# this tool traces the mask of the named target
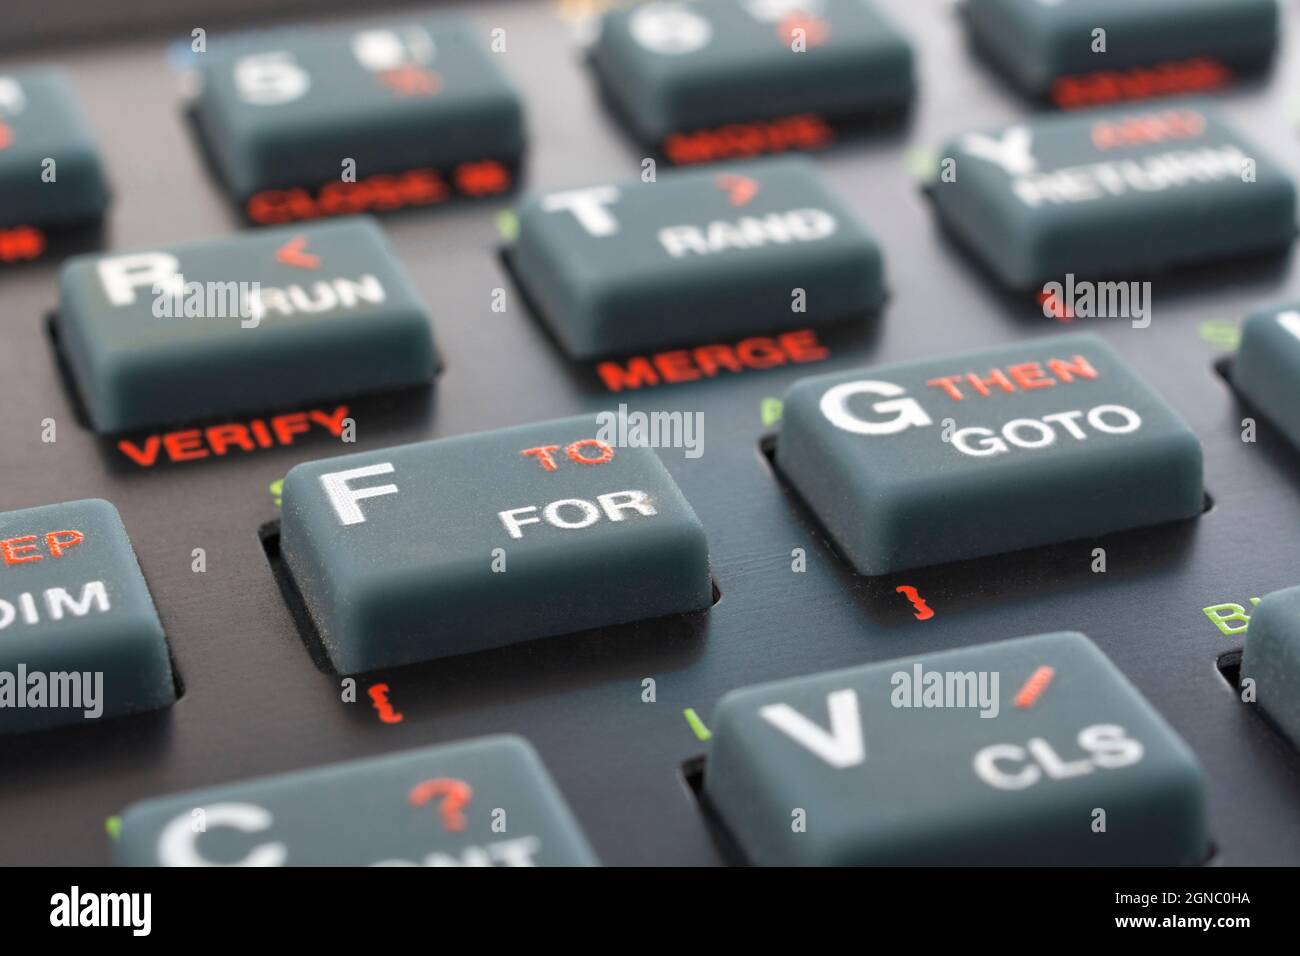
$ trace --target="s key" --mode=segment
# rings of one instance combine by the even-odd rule
[[[525,146],[520,98],[469,23],[446,19],[374,28],[318,30],[305,29],[227,48],[216,37],[212,50],[198,57],[201,85],[191,109],[194,122],[228,192],[245,206],[248,217],[261,224],[358,212],[376,212],[443,201],[451,190],[470,196],[504,192]]]

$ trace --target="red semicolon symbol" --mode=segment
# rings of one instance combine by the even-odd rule
[[[916,620],[926,620],[935,616],[935,612],[930,608],[925,600],[914,587],[904,585],[896,587],[896,592],[905,595],[912,604]]]

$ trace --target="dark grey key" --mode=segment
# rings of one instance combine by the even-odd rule
[[[1063,865],[1195,865],[1208,855],[1204,776],[1192,752],[1101,651],[1081,633],[1054,633],[777,682],[728,693],[715,708],[704,790],[751,862],[764,865]]]
[[[1109,94],[1109,99],[1200,89],[1223,85],[1234,71],[1260,68],[1272,58],[1279,39],[1278,0],[998,0],[969,0],[962,7],[974,41],[1006,75],[1028,93],[1052,93],[1060,106],[1086,106]],[[1152,67],[1150,74],[1128,78],[1119,72],[1133,67]]]
[[[812,163],[798,158],[660,174],[655,182],[632,181],[543,194],[522,205],[513,262],[518,277],[567,352],[580,358],[690,341],[711,341],[731,335],[826,323],[877,310],[885,298],[882,257],[877,243],[845,205],[830,192]]]
[[[1241,677],[1252,682],[1250,689],[1253,701],[1296,747],[1300,747],[1300,587],[1293,587],[1269,594],[1251,611],[1241,664]]]
[[[94,723],[100,719],[168,707],[175,699],[175,686],[162,626],[118,511],[105,500],[85,500],[0,513],[0,734],[29,731],[60,725]]]
[[[489,648],[545,636],[707,608],[713,598],[703,526],[652,449],[616,446],[604,439],[596,416],[586,416],[355,454],[296,466],[283,482],[282,553],[336,670],[352,673]]]
[[[1170,407],[1148,389],[1104,341],[1093,335],[1068,335],[948,357],[800,379],[786,394],[776,462],[859,573],[871,575],[1075,539],[1195,516],[1203,510],[1202,457],[1199,441]]]
[[[333,184],[342,198],[359,199],[344,177],[349,159],[356,184],[376,175],[423,169],[450,173],[453,187],[457,164],[494,160],[513,164],[524,151],[522,111],[518,96],[485,46],[488,40],[467,23],[448,19],[388,26],[273,34],[252,43],[214,38],[211,50],[197,58],[201,83],[192,114],[229,192],[242,202],[260,191]],[[274,215],[250,203],[249,214],[263,222]],[[321,211],[328,205],[328,196],[321,194]],[[492,192],[508,187],[508,177]]]
[[[1265,310],[1251,315],[1242,326],[1240,345],[1232,369],[1232,379],[1235,387],[1276,425],[1296,447],[1300,449],[1300,308],[1289,306]]]
[[[113,858],[118,865],[175,866],[586,866],[598,863],[570,810],[533,748],[519,736],[493,736],[299,771],[140,802],[125,810]]]
[[[60,70],[41,68],[0,75],[0,228],[23,226],[43,228],[96,222],[102,218],[109,199],[99,151],[70,81]]]
[[[1296,232],[1296,194],[1292,178],[1201,104],[1136,107],[1041,118],[999,129],[964,134],[946,142],[940,152],[950,163],[927,188],[940,217],[956,238],[1006,286],[1026,289],[1045,281],[1065,281],[1067,275],[1110,279],[1172,267],[1286,249]]]
[[[837,118],[894,109],[907,105],[914,93],[913,58],[908,42],[865,0],[702,0],[691,2],[652,1],[606,13],[590,56],[593,69],[636,135],[647,144],[659,144],[675,132],[808,113]]]
[[[433,380],[438,362],[428,315],[373,219],[354,218],[337,222],[242,234],[151,251],[75,257],[61,272],[59,326],[63,348],[95,430],[110,432],[422,384]]]

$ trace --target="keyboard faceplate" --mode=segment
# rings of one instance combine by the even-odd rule
[[[956,13],[944,5],[875,0],[917,46],[920,99],[907,124],[838,146],[817,159],[829,183],[881,241],[891,296],[878,320],[823,339],[829,359],[611,395],[587,365],[570,364],[527,309],[498,256],[497,214],[511,203],[492,200],[386,217],[387,236],[433,316],[446,368],[433,390],[349,402],[360,440],[343,447],[320,429],[288,446],[144,468],[78,424],[55,365],[42,316],[55,305],[57,258],[0,273],[0,511],[101,496],[121,510],[165,627],[185,694],[170,711],[0,742],[0,863],[107,863],[105,819],[135,800],[342,760],[496,733],[519,733],[534,743],[602,861],[611,864],[716,864],[723,860],[680,768],[705,749],[682,713],[691,707],[706,720],[720,695],[742,685],[1067,628],[1088,633],[1197,753],[1208,774],[1212,837],[1224,864],[1300,864],[1300,756],[1234,695],[1215,665],[1219,655],[1240,649],[1201,610],[1297,584],[1295,543],[1300,534],[1300,457],[1261,416],[1255,445],[1241,442],[1243,407],[1216,370],[1215,325],[1300,295],[1300,270],[1284,257],[1154,278],[1153,324],[1142,330],[1116,319],[1056,323],[1030,298],[1007,298],[940,230],[910,167],[953,132],[1013,122],[1033,109],[972,53]],[[720,599],[703,624],[651,622],[561,637],[376,674],[358,681],[356,703],[341,703],[339,679],[314,667],[267,562],[258,529],[279,516],[269,486],[299,461],[618,407],[623,400],[635,408],[704,413],[704,456],[692,460],[669,448],[661,457],[708,530]],[[803,375],[954,353],[1067,330],[1097,331],[1177,410],[1202,440],[1212,511],[1191,522],[870,580],[852,574],[761,452],[763,403]],[[105,248],[123,250],[226,235],[240,227],[237,214],[205,171],[181,114],[179,84],[166,59],[170,36],[13,56],[5,66],[52,60],[68,68],[103,148],[113,194]],[[523,189],[556,189],[638,175],[642,155],[601,105],[572,33],[551,4],[484,1],[442,7],[508,32],[503,67],[523,92],[530,136]],[[1289,119],[1300,74],[1294,39],[1300,15],[1288,12],[1282,56],[1269,78],[1215,96],[1220,112],[1294,174],[1297,140]],[[402,722],[383,723],[365,691],[382,681]],[[918,621],[900,586],[914,587],[935,615]],[[1106,547],[1108,572],[1091,572],[1093,547]],[[44,418],[57,420],[57,442],[41,442]],[[495,288],[507,290],[507,312],[491,310]],[[193,548],[205,548],[207,572],[193,572]],[[807,571],[791,571],[794,548],[806,550]],[[655,679],[656,703],[642,702],[644,679]]]

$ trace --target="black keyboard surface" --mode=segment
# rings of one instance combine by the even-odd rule
[[[826,359],[611,393],[588,362],[570,361],[524,300],[500,255],[506,211],[530,192],[638,177],[644,155],[598,96],[568,4],[487,1],[436,6],[507,34],[509,51],[497,59],[523,97],[528,149],[516,194],[381,217],[388,240],[432,315],[444,367],[433,387],[347,401],[359,440],[344,447],[317,430],[271,448],[144,467],[88,428],[59,370],[46,319],[57,304],[58,255],[0,271],[0,512],[86,498],[106,498],[120,510],[162,619],[182,693],[169,709],[100,723],[0,739],[0,864],[108,863],[114,816],[146,798],[492,733],[519,733],[534,745],[604,864],[718,865],[730,861],[692,786],[693,763],[706,749],[688,709],[705,722],[722,695],[737,687],[1021,636],[1076,629],[1090,636],[1190,746],[1205,768],[1216,863],[1300,865],[1300,754],[1233,690],[1219,659],[1241,649],[1203,610],[1300,584],[1300,458],[1275,427],[1240,402],[1221,373],[1239,321],[1255,308],[1300,297],[1300,274],[1289,253],[1154,276],[1151,327],[1108,319],[1049,320],[1032,295],[1006,295],[939,227],[916,172],[953,133],[1014,122],[1043,108],[1017,94],[972,50],[952,5],[876,0],[915,46],[919,94],[909,116],[816,153],[814,161],[838,196],[871,228],[883,251],[889,298],[877,317],[818,332]],[[275,571],[276,482],[302,461],[616,408],[623,401],[638,409],[703,413],[704,453],[696,459],[666,448],[659,455],[706,528],[718,600],[708,613],[620,625],[360,675],[354,703],[305,640]],[[800,376],[931,357],[1077,331],[1098,333],[1183,417],[1203,445],[1209,510],[1194,520],[873,578],[855,575],[771,464],[776,399]],[[8,55],[4,69],[53,62],[69,71],[105,157],[113,204],[98,249],[128,250],[231,235],[245,226],[204,165],[185,120],[176,46],[185,32]],[[1286,6],[1281,54],[1270,72],[1213,94],[1217,111],[1296,176],[1300,21]],[[421,6],[318,17],[321,24],[400,19]],[[383,682],[401,722],[384,722],[366,690]],[[919,621],[902,587],[912,587],[935,613]],[[1242,442],[1242,418],[1259,418],[1258,442]],[[1094,547],[1106,548],[1107,571],[1093,572]],[[492,309],[496,289],[508,290],[507,311]],[[46,418],[57,423],[57,441],[42,440]],[[792,571],[795,549],[806,552],[806,572]],[[194,572],[194,549],[203,548],[207,570]]]

